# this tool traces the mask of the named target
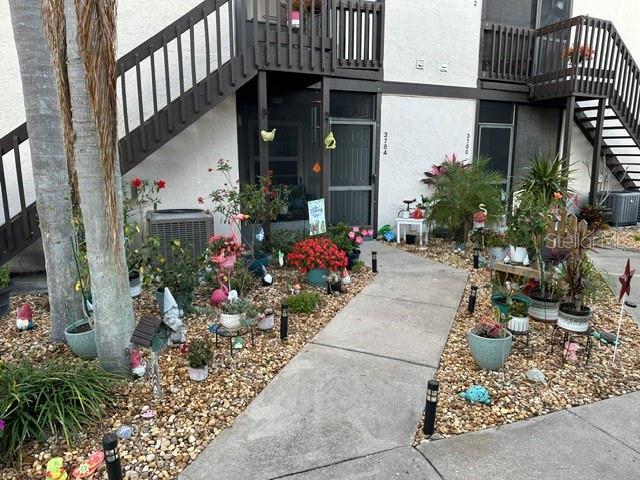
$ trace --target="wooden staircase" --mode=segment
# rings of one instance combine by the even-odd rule
[[[574,121],[594,148],[600,147],[600,154],[606,165],[625,189],[633,190],[640,189],[640,70],[612,22],[585,16],[580,16],[538,29],[527,29],[489,23],[484,25],[481,70],[481,79],[520,83],[528,88],[530,98],[534,101],[553,102],[573,96],[576,101]],[[599,100],[604,102],[601,131],[598,122]]]
[[[118,60],[119,110],[119,154],[122,173],[128,172],[229,96],[252,80],[260,70],[376,80],[382,79],[385,0],[311,0],[309,10],[304,12],[305,2],[300,2],[297,12],[293,8],[293,0],[282,0],[275,9],[269,0],[206,0],[126,54]],[[0,228],[0,265],[5,263],[40,237],[35,203],[27,200],[23,171],[28,161],[28,126],[24,124],[0,138],[0,196],[4,221]],[[291,20],[295,13],[301,21]],[[10,168],[10,176],[4,172]]]

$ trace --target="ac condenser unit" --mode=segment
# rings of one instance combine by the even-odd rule
[[[199,209],[172,209],[168,210],[147,211],[147,234],[157,236],[159,240],[159,253],[169,264],[174,261],[170,244],[174,240],[179,240],[182,248],[191,254],[193,259],[198,259],[206,249],[209,239],[213,233],[213,220],[212,216]]]
[[[634,192],[625,191],[621,192],[611,192],[604,203],[612,209],[612,214],[609,223],[615,226],[621,226],[636,225],[638,218],[638,214],[640,199],[640,192]]]

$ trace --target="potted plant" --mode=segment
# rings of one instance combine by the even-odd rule
[[[512,335],[504,326],[511,318],[504,315],[495,307],[492,315],[484,316],[478,324],[469,331],[467,337],[471,353],[476,363],[480,368],[488,370],[498,370],[503,367],[511,351],[512,345]]]
[[[197,339],[189,344],[188,349],[187,358],[189,365],[188,370],[191,380],[198,381],[203,381],[207,379],[209,374],[208,367],[209,362],[213,359],[213,349],[209,341],[204,339]]]
[[[532,234],[530,226],[530,219],[523,208],[518,208],[514,213],[510,219],[507,231],[507,239],[509,243],[509,259],[512,264],[528,264],[528,250],[533,247],[532,242]]]
[[[262,308],[262,312],[258,318],[257,327],[258,329],[264,331],[268,331],[273,329],[275,325],[275,314],[274,310],[270,307]]]
[[[487,169],[488,160],[481,158],[473,159],[469,164],[456,161],[455,156],[450,160],[446,160],[440,165],[434,165],[431,172],[426,172],[427,177],[422,182],[432,185],[435,189],[431,198],[428,220],[437,225],[446,225],[456,242],[465,243],[473,226],[473,216],[478,210],[480,204],[484,204],[488,212],[488,220],[501,218],[504,211],[501,199],[501,189],[502,179],[499,173]]]
[[[496,261],[500,261],[504,260],[508,253],[508,244],[505,235],[495,232],[491,230],[485,230],[484,235],[485,246],[489,249],[490,254]]]
[[[355,262],[359,260],[361,251],[360,246],[366,238],[370,238],[374,235],[374,230],[366,227],[356,226],[350,227],[346,224],[341,222],[328,228],[328,233],[332,241],[347,254],[348,263],[346,268],[350,270]]]
[[[327,237],[312,237],[302,240],[294,245],[291,252],[287,256],[289,263],[301,272],[306,274],[307,282],[314,286],[322,287],[325,286],[326,278],[330,271],[340,271],[346,267],[348,262],[346,254]]]
[[[507,328],[510,332],[521,333],[526,333],[529,329],[529,318],[528,314],[529,304],[522,300],[516,298],[510,307],[509,312],[509,321],[507,324]]]
[[[492,306],[498,308],[498,310],[502,315],[507,316],[512,315],[511,311],[516,304],[520,304],[517,308],[518,313],[522,311],[523,308],[526,313],[531,301],[527,296],[523,294],[520,286],[512,282],[507,281],[502,284],[498,282],[494,282],[491,298]]]
[[[4,266],[0,268],[0,317],[8,312],[10,303],[10,296],[13,285],[10,279],[10,272],[8,267]]]
[[[230,331],[238,330],[242,327],[248,311],[251,305],[247,300],[241,299],[235,300],[227,300],[220,305],[221,312],[220,313],[220,322],[224,328]]]

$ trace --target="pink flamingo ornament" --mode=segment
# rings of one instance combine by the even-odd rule
[[[229,289],[224,282],[225,278],[224,274],[220,273],[217,277],[218,282],[220,287],[214,290],[211,295],[210,301],[213,306],[217,306],[227,300],[229,293]]]

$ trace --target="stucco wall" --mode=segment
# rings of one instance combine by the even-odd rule
[[[477,82],[478,58],[482,5],[482,0],[452,0],[448,1],[402,0],[386,1],[384,80],[407,82],[475,87]],[[424,60],[424,70],[416,69],[417,60]],[[444,63],[447,67],[447,72],[440,71]]]
[[[476,105],[474,100],[416,97],[384,95],[382,101],[381,144],[379,188],[378,225],[393,224],[399,209],[403,208],[402,200],[417,198],[422,194],[428,195],[430,191],[428,187],[420,182],[425,171],[434,164],[442,162],[446,154],[456,153],[459,159],[471,158],[472,151]]]

